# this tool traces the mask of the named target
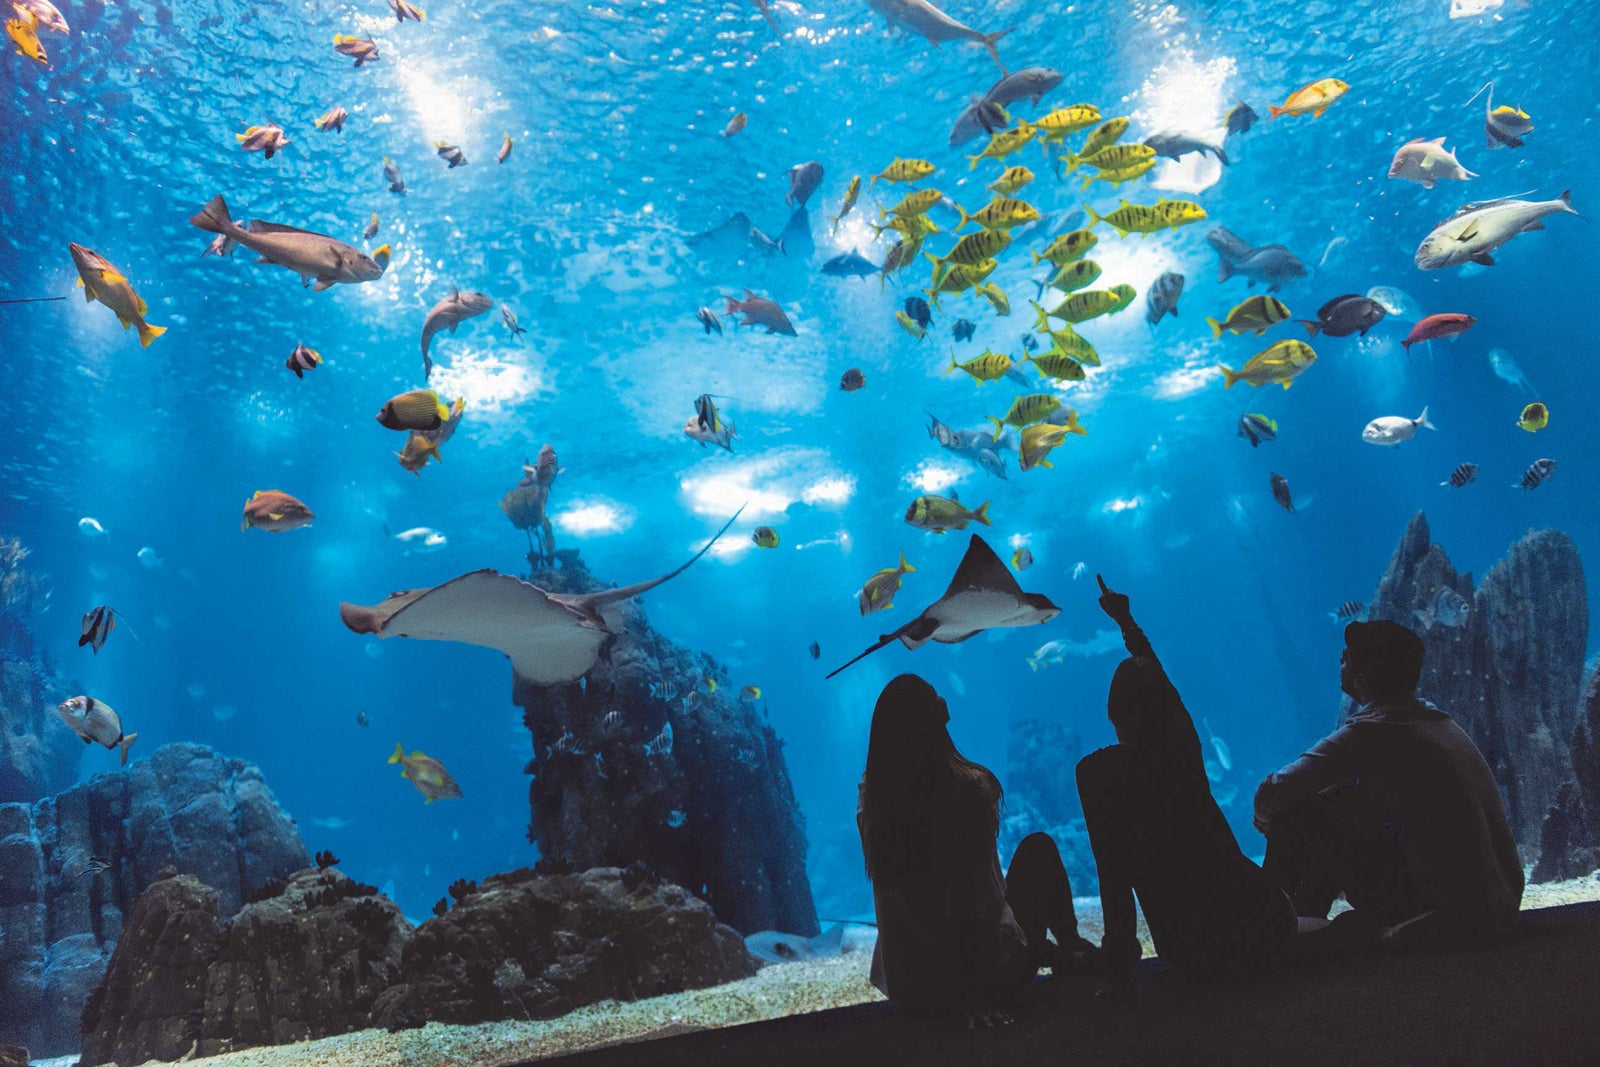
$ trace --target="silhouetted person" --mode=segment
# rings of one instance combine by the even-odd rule
[[[959,754],[945,726],[950,718],[945,700],[921,677],[905,673],[892,680],[881,693],[873,714],[866,769],[859,787],[858,825],[868,877],[872,882],[879,933],[870,980],[892,1000],[909,1008],[964,1016],[971,1025],[1011,1022],[1006,1008],[1042,966],[1080,965],[1095,949],[1079,936],[1068,877],[1054,842],[1044,833],[1031,834],[1021,842],[1003,879],[995,846],[1003,790],[993,773]]]
[[[1279,956],[1297,929],[1290,900],[1241,851],[1224,815],[1211,796],[1200,742],[1191,718],[1130,610],[1127,596],[1108,589],[1097,574],[1102,591],[1100,606],[1120,627],[1129,655],[1116,669],[1106,705],[1119,742],[1086,756],[1077,766],[1078,787],[1100,879],[1105,933],[1101,951],[1113,992],[1130,992],[1141,949],[1135,927],[1135,894],[1161,959],[1179,973],[1203,979],[1233,977],[1257,971]]]
[[[1429,944],[1502,932],[1514,922],[1524,885],[1522,868],[1494,777],[1471,739],[1446,713],[1414,695],[1425,657],[1423,641],[1409,629],[1391,621],[1355,622],[1346,627],[1340,686],[1356,703],[1342,726],[1289,765],[1263,780],[1254,798],[1255,824],[1267,837],[1266,870],[1292,896],[1299,915],[1324,917],[1341,891],[1365,928],[1385,928],[1400,939]]]

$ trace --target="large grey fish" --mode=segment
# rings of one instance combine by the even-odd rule
[[[190,223],[207,232],[224,235],[238,244],[257,252],[261,262],[282,266],[300,275],[304,283],[319,292],[337,283],[354,284],[374,280],[382,276],[383,268],[372,258],[350,245],[328,236],[262,220],[251,220],[248,230],[234,222],[223,196],[217,195],[198,213],[190,217]]]
[[[107,705],[90,696],[77,696],[62,702],[57,709],[58,715],[66,725],[86,743],[98,743],[109,749],[120,749],[122,765],[126,765],[129,747],[137,740],[138,733],[124,734],[119,714]]]
[[[1521,233],[1545,229],[1542,218],[1553,213],[1576,213],[1568,189],[1558,199],[1545,201],[1527,201],[1509,197],[1465,204],[1451,217],[1439,223],[1418,247],[1414,259],[1418,269],[1433,270],[1469,262],[1491,267],[1495,262],[1491,253]]]
[[[1173,132],[1160,132],[1147,138],[1143,143],[1154,150],[1156,156],[1179,160],[1185,155],[1198,152],[1203,154],[1210,153],[1222,164],[1227,165],[1229,160],[1224,149],[1220,146],[1188,134]]]
[[[442,299],[428,312],[423,325],[421,336],[421,346],[425,370],[425,380],[431,373],[432,363],[430,353],[430,341],[439,332],[447,328],[453,333],[460,322],[488,311],[493,305],[493,300],[484,293],[472,291],[464,293],[453,287],[451,296]]]
[[[924,38],[936,46],[945,41],[969,41],[983,45],[1004,74],[1007,70],[998,55],[996,43],[1015,27],[991,33],[985,33],[969,27],[947,15],[927,0],[868,0],[869,6],[883,16],[891,28],[898,24]]]
[[[957,120],[950,134],[949,145],[955,147],[973,139],[985,132],[986,124],[993,125],[994,109],[1003,108],[1019,100],[1031,98],[1034,107],[1039,104],[1044,94],[1056,88],[1064,78],[1061,72],[1047,67],[1028,67],[1002,77],[983,96],[972,101]]]
[[[810,161],[792,166],[788,173],[790,187],[785,199],[790,208],[803,205],[809,197],[818,187],[823,179],[824,170],[820,162]]]
[[[1252,287],[1258,281],[1267,285],[1269,292],[1276,291],[1283,283],[1308,276],[1302,261],[1281,244],[1252,247],[1224,227],[1218,226],[1207,234],[1207,240],[1219,254],[1219,283],[1236,275],[1246,277]]]
[[[1381,303],[1367,296],[1359,294],[1346,294],[1331,299],[1317,311],[1317,320],[1298,320],[1307,330],[1313,338],[1321,332],[1333,337],[1343,337],[1358,332],[1362,337],[1387,315],[1387,311]]]

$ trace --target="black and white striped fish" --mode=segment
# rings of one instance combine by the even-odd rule
[[[89,644],[95,654],[99,651],[116,624],[115,611],[104,604],[93,608],[82,616],[82,631],[78,643],[79,647]]]
[[[1365,605],[1358,601],[1348,600],[1340,605],[1336,612],[1329,613],[1330,618],[1336,622],[1345,623],[1356,621],[1361,621],[1366,611]]]
[[[1556,466],[1555,461],[1547,458],[1541,458],[1530,465],[1524,474],[1520,483],[1511,487],[1530,490],[1536,489],[1553,474]]]
[[[1478,465],[1469,462],[1458,465],[1452,472],[1447,481],[1439,483],[1443,486],[1448,486],[1454,488],[1460,488],[1474,481],[1478,471]]]

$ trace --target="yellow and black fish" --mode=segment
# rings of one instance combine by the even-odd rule
[[[779,535],[772,526],[759,526],[752,532],[752,542],[762,549],[769,549],[778,547],[780,540]]]
[[[417,389],[392,397],[374,418],[382,425],[392,430],[435,430],[450,416],[450,410],[433,390]]]

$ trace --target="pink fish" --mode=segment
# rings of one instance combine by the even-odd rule
[[[768,299],[758,296],[746,288],[744,300],[740,300],[733,297],[724,297],[726,304],[725,314],[743,313],[745,317],[738,325],[750,325],[765,326],[770,334],[781,334],[796,337],[796,330],[778,304]]]
[[[1427,316],[1415,324],[1407,338],[1402,343],[1402,347],[1408,351],[1411,345],[1423,341],[1438,339],[1453,338],[1471,328],[1477,321],[1474,317],[1463,313],[1441,313]]]
[[[1465,169],[1455,157],[1455,150],[1447,150],[1443,147],[1445,138],[1441,137],[1432,140],[1414,139],[1397,150],[1388,173],[1388,178],[1412,181],[1431,190],[1439,180],[1467,180],[1478,175]]]

